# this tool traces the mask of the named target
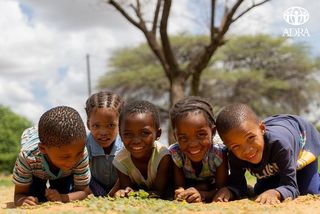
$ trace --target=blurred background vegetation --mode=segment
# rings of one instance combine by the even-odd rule
[[[0,162],[0,172],[11,173],[18,153],[20,149],[20,138],[22,133],[26,128],[31,126],[33,124],[25,118],[13,112],[7,107],[0,105]]]

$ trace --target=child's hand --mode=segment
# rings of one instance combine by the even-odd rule
[[[259,195],[255,201],[261,204],[268,204],[272,205],[279,204],[280,202],[280,197],[281,197],[279,192],[274,189],[269,189],[271,190],[268,190]]]
[[[16,206],[21,206],[28,205],[33,206],[38,204],[39,202],[38,203],[38,198],[36,197],[31,196],[27,196],[25,197],[21,197],[17,202]]]
[[[224,187],[219,190],[218,191],[215,195],[213,199],[214,202],[228,202],[232,197],[233,196],[231,191],[226,187]]]
[[[46,189],[45,191],[45,195],[48,201],[58,201],[62,202],[62,198],[60,194],[57,190],[53,189]]]
[[[127,197],[130,192],[133,191],[135,191],[130,187],[126,187],[125,189],[121,189],[117,191],[114,195],[116,197],[121,197],[119,198],[126,197]]]
[[[179,188],[175,190],[175,193],[174,198],[177,200],[181,200],[183,199],[179,199],[178,196],[180,194],[184,191],[185,191],[185,189],[181,187],[179,187]]]
[[[185,200],[189,203],[194,203],[203,201],[201,195],[199,191],[193,187],[191,187],[187,189],[180,192],[179,191],[181,190],[177,189],[176,191],[175,198],[178,200]],[[178,192],[180,193],[177,193]]]

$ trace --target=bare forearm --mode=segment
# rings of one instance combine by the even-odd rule
[[[61,198],[63,203],[65,203],[77,200],[81,200],[85,199],[88,195],[88,191],[82,190],[83,191],[78,191],[66,194],[61,194]]]
[[[211,191],[199,191],[200,195],[201,195],[202,201],[209,202],[211,202],[213,198],[217,191],[217,189],[215,189]]]

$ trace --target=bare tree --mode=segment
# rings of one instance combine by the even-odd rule
[[[156,0],[152,1],[136,0],[131,2],[118,0],[106,0],[107,3],[111,5],[117,10],[132,24],[140,30],[144,35],[150,48],[158,59],[170,83],[170,103],[171,107],[173,104],[184,96],[185,86],[185,82],[192,76],[191,87],[191,94],[197,95],[199,90],[200,76],[218,47],[224,44],[224,37],[232,23],[234,22],[254,8],[263,4],[271,0],[261,0],[258,2],[251,0],[251,5],[245,7],[243,4],[246,0],[236,0],[231,3],[227,0],[224,0],[224,11],[220,23],[217,23],[216,16],[218,9],[217,0],[211,0],[210,27],[208,38],[208,43],[199,48],[197,54],[193,54],[186,66],[181,66],[173,52],[168,33],[168,23],[172,0]],[[142,9],[146,6],[147,2],[154,5],[153,19],[150,21],[145,18]]]

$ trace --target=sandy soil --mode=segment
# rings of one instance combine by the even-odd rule
[[[260,205],[252,201],[247,199],[226,203],[200,204],[192,204],[154,200],[148,201],[140,199],[139,200],[135,199],[122,201],[112,201],[104,199],[91,198],[85,201],[65,204],[59,203],[45,203],[39,206],[34,207],[14,208],[12,200],[13,196],[13,186],[8,187],[0,186],[0,195],[1,213],[72,213],[107,213],[105,212],[112,213],[229,213],[275,213],[279,214],[310,213],[315,214],[320,212],[320,196],[314,196],[310,195],[306,196],[302,196],[295,200],[291,201],[286,201],[281,204],[275,206],[267,205]]]

